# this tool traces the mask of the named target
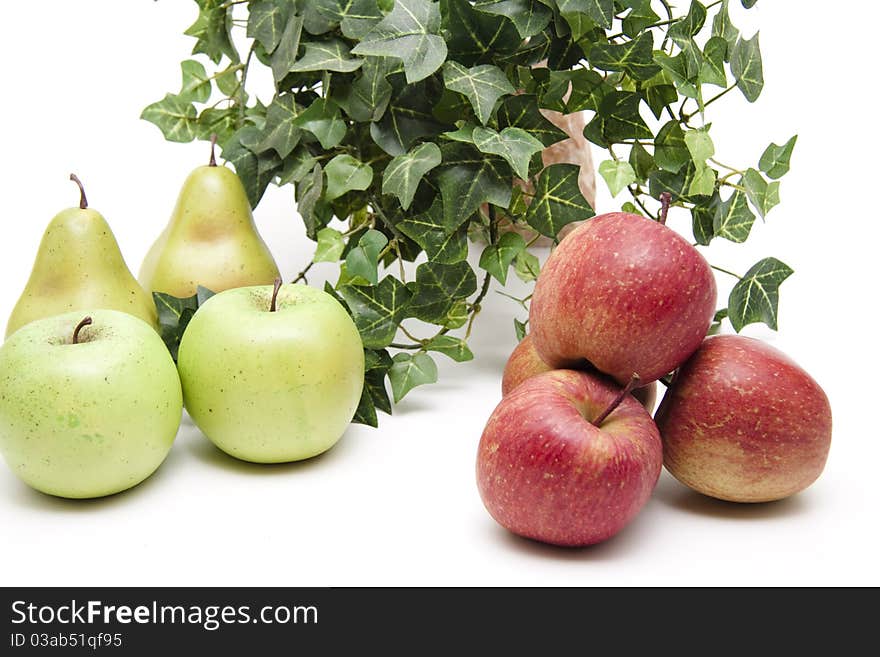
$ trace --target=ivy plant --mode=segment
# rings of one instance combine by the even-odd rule
[[[173,142],[217,137],[225,160],[236,169],[255,207],[270,184],[293,186],[299,214],[316,251],[295,280],[305,282],[313,262],[339,262],[339,280],[324,287],[349,309],[366,348],[366,386],[355,420],[373,425],[415,386],[437,381],[436,354],[464,362],[474,357],[466,342],[493,279],[504,285],[511,271],[526,282],[536,279],[540,264],[529,248],[542,236],[556,240],[562,227],[595,214],[578,189],[578,168],[570,164],[542,164],[541,150],[568,136],[538,111],[587,112],[585,136],[602,155],[597,168],[613,196],[627,195],[620,208],[660,220],[660,195],[691,214],[694,244],[706,246],[716,239],[745,242],[758,215],[764,217],[779,201],[779,179],[787,172],[796,138],[770,144],[751,167],[726,164],[716,153],[710,122],[711,106],[733,91],[754,102],[764,87],[759,37],[743,35],[731,20],[728,0],[704,4],[695,0],[679,11],[663,0],[198,0],[198,19],[185,32],[194,39],[193,57],[181,63],[181,89],[148,106],[141,115]],[[738,279],[712,330],[726,319],[736,331],[755,321],[777,327],[778,287],[793,271],[775,258],[765,258],[741,275],[716,268]],[[180,338],[175,318],[189,317],[197,300],[169,301],[167,335]],[[248,73],[259,65],[270,71],[275,89],[261,90],[265,103],[253,95]],[[477,268],[468,263],[469,242],[481,249]],[[427,254],[409,277],[402,264]],[[513,319],[518,338],[527,332],[527,319]],[[528,297],[516,301],[527,311]],[[756,0],[741,0],[747,10]]]

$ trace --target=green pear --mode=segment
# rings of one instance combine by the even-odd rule
[[[139,284],[127,267],[116,240],[108,224],[102,215],[89,207],[82,184],[72,173],[70,178],[79,186],[81,195],[79,207],[66,209],[57,214],[49,224],[43,236],[30,277],[8,321],[6,332],[7,337],[23,326],[35,320],[83,309],[110,309],[129,313],[157,328],[157,312],[152,298]]]
[[[213,139],[210,163],[195,169],[185,181],[168,224],[147,254],[140,270],[139,279],[145,289],[181,298],[193,296],[200,285],[217,293],[232,288],[260,285],[271,285],[279,273],[276,263],[256,228],[247,195],[238,176],[228,168],[215,164]]]

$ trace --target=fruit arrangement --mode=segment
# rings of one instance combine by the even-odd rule
[[[732,23],[729,2],[691,2],[683,15],[663,1],[462,0],[244,1],[198,0],[194,53],[218,67],[211,74],[196,58],[183,61],[181,90],[144,109],[143,116],[173,141],[210,140],[210,159],[186,178],[169,221],[133,278],[105,219],[90,207],[79,177],[80,205],[57,214],[46,230],[29,280],[10,317],[0,356],[0,450],[17,476],[43,493],[78,498],[112,494],[136,485],[157,469],[169,451],[185,408],[209,441],[233,457],[262,464],[306,459],[332,448],[352,421],[373,426],[415,387],[437,381],[436,353],[460,362],[474,358],[467,342],[486,295],[512,272],[535,289],[514,301],[529,317],[513,321],[519,342],[503,373],[501,401],[488,421],[477,450],[477,484],[486,508],[500,524],[518,534],[557,545],[589,545],[612,537],[636,517],[652,493],[662,467],[699,493],[740,503],[779,500],[810,486],[824,468],[831,437],[831,408],[819,384],[787,357],[751,337],[714,334],[760,321],[776,329],[779,286],[793,271],[776,258],[763,258],[741,276],[708,262],[700,250],[717,238],[742,244],[756,221],[779,203],[779,179],[787,172],[796,138],[766,147],[755,168],[724,165],[716,156],[706,110],[733,89],[754,102],[764,85],[758,37],[745,38]],[[271,183],[292,186],[315,257],[286,285],[251,213]],[[612,196],[628,193],[618,212],[594,213],[595,184],[587,142],[608,153],[597,169]],[[274,88],[268,105],[247,92],[248,71],[260,64],[270,70]],[[339,262],[339,278],[319,289],[307,283],[315,262]],[[690,215],[693,242],[665,224],[670,209]],[[738,278],[725,304],[718,301],[716,271]],[[553,247],[543,267],[535,250],[549,243]]]
[[[716,301],[715,282],[708,264],[693,246],[663,224],[641,216],[617,212],[597,216],[572,231],[552,253],[538,278],[530,311],[531,331],[509,357],[502,381],[503,398],[491,416],[481,438],[477,458],[477,484],[486,508],[501,525],[522,536],[558,545],[583,546],[606,540],[622,529],[645,504],[658,479],[662,463],[680,482],[705,495],[734,502],[765,502],[783,499],[811,485],[824,469],[831,441],[831,408],[820,385],[785,355],[756,339],[733,335],[708,336]],[[652,420],[656,380],[670,373],[665,396]]]
[[[152,298],[130,273],[107,221],[88,205],[83,183],[71,174],[80,191],[80,206],[61,211],[48,225],[26,286],[8,321],[8,338],[0,351],[0,450],[13,472],[36,490],[61,497],[86,498],[113,494],[137,485],[155,471],[167,456],[179,428],[184,407],[206,436],[222,450],[242,460],[262,463],[301,460],[326,451],[340,439],[355,413],[364,382],[364,349],[354,322],[333,296],[302,284],[282,285],[275,262],[256,230],[244,189],[236,174],[215,162],[213,147],[209,164],[193,171],[184,184],[169,223],[144,260],[140,276]],[[204,301],[197,314],[190,308],[180,311],[168,300],[192,291]],[[189,324],[185,335],[167,329],[167,314],[174,315],[176,329]]]

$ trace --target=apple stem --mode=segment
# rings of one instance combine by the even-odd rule
[[[90,316],[85,316],[76,326],[74,330],[72,340],[72,344],[78,344],[80,331],[86,326],[91,325],[93,321]]]
[[[213,132],[210,138],[210,143],[211,147],[210,152],[209,166],[213,167],[217,166],[215,155],[215,148],[217,141],[217,134]]]
[[[626,385],[599,416],[592,421],[592,425],[599,427],[602,423],[619,405],[623,400],[632,390],[635,387],[639,380],[638,374],[634,373]]]
[[[277,296],[280,289],[283,280],[279,277],[274,279],[274,287],[272,297],[271,299],[270,312],[276,312],[276,306]]]
[[[659,197],[661,208],[659,218],[659,223],[665,225],[669,208],[671,203],[671,192],[662,192]]]
[[[80,209],[88,209],[88,204],[83,184],[77,176],[72,172],[70,175],[70,180],[76,183],[79,188],[80,192]]]

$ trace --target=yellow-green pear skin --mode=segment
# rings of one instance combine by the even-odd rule
[[[271,285],[279,275],[278,267],[256,227],[244,187],[236,174],[225,166],[207,165],[196,168],[184,183],[168,225],[146,255],[138,277],[144,289],[165,293],[181,298],[193,296],[200,285],[217,293],[232,288],[260,285]]]
[[[65,209],[52,219],[43,236],[30,277],[8,321],[6,332],[7,338],[19,328],[35,320],[83,309],[106,309],[122,311],[138,317],[157,329],[157,312],[151,296],[143,289],[127,267],[116,240],[106,220],[95,210],[86,207]]]

